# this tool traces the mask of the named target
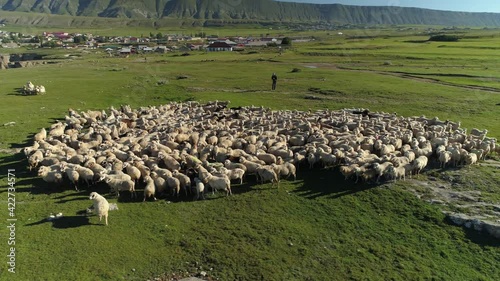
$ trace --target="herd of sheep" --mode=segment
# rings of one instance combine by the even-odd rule
[[[44,86],[42,85],[35,85],[30,81],[28,81],[23,87],[21,93],[24,95],[38,95],[45,94],[46,92],[46,90]]]
[[[105,182],[114,193],[129,192],[132,198],[136,198],[136,189],[139,185],[144,188],[144,199],[156,200],[156,196],[190,196],[196,199],[202,199],[206,187],[214,191],[221,190],[231,195],[231,183],[241,183],[252,176],[260,183],[270,182],[279,186],[280,178],[296,178],[296,169],[302,166],[310,167],[338,168],[347,180],[374,182],[403,179],[407,176],[419,174],[431,162],[439,163],[440,167],[472,165],[483,159],[490,153],[497,151],[496,139],[487,137],[487,130],[472,129],[469,133],[459,123],[424,117],[404,117],[386,113],[372,113],[367,110],[357,109],[307,111],[289,110],[274,111],[259,106],[228,108],[228,102],[214,101],[203,105],[197,102],[174,103],[158,106],[142,107],[134,110],[127,106],[107,110],[78,112],[70,109],[64,119],[35,134],[33,145],[24,148],[30,170],[38,168],[38,174],[44,181],[60,185],[69,183],[77,189],[83,184],[89,187],[100,181]]]

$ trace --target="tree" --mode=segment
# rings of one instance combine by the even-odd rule
[[[281,44],[283,45],[290,46],[292,45],[292,41],[291,38],[287,37],[284,37],[282,40]]]
[[[87,41],[87,37],[84,35],[77,35],[79,36],[75,36],[74,39],[73,37],[74,43],[78,44],[85,43]]]
[[[156,38],[158,39],[162,39],[163,38],[163,34],[160,32],[156,34]]]

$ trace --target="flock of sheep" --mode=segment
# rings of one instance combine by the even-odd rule
[[[143,107],[134,110],[127,106],[98,111],[77,112],[70,109],[64,120],[53,124],[48,131],[43,129],[34,136],[34,144],[23,149],[31,169],[38,169],[38,174],[44,181],[61,185],[68,182],[77,190],[82,184],[90,187],[100,181],[105,182],[119,197],[119,192],[126,191],[135,199],[138,185],[144,188],[144,200],[161,196],[190,196],[195,199],[203,199],[205,189],[225,191],[227,195],[231,194],[231,184],[244,182],[251,176],[261,183],[270,182],[278,186],[281,178],[296,178],[296,169],[302,166],[332,168],[338,167],[347,180],[374,182],[382,180],[397,180],[420,173],[431,162],[439,163],[440,167],[467,165],[472,165],[498,149],[496,139],[487,137],[487,130],[472,129],[469,133],[459,123],[424,117],[404,117],[386,113],[372,113],[367,110],[357,109],[306,111],[288,110],[274,111],[259,106],[229,108],[227,102],[214,101],[203,105],[197,102],[174,103],[158,106]],[[95,201],[103,197],[97,193],[90,197]]]
[[[46,90],[44,86],[42,85],[35,85],[30,81],[28,81],[23,87],[21,92],[22,92],[23,95],[38,95],[45,94],[46,92]]]

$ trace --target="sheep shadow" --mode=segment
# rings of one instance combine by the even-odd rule
[[[315,199],[319,197],[327,196],[333,199],[365,191],[380,185],[377,183],[370,183],[360,182],[356,183],[352,180],[346,180],[337,168],[333,169],[318,169],[320,168],[308,169],[303,169],[299,170],[298,177],[300,181],[292,192],[293,193],[308,199]]]
[[[70,194],[64,195],[54,198],[55,199],[60,201],[56,201],[55,203],[59,204],[63,204],[68,202],[79,201],[89,200],[89,195],[88,197],[89,192],[85,191],[77,191],[75,192]],[[73,197],[68,199],[65,199],[69,197]]]
[[[12,154],[6,155],[0,158],[0,166],[3,171],[6,171],[0,174],[0,179],[7,177],[7,171],[10,170],[14,170],[12,173],[17,177],[23,176],[27,174],[28,172],[27,168],[27,163],[26,159],[22,153],[15,153],[17,154]]]
[[[33,96],[37,94],[25,94],[23,87],[17,87],[19,88],[14,88],[14,92],[12,93],[7,94],[7,95],[14,96]]]
[[[50,220],[46,218],[43,219],[39,221],[27,224],[24,226],[32,226],[39,225],[47,223],[52,223],[52,227],[56,228],[61,229],[75,228],[87,225],[99,225],[90,223],[89,217],[85,216],[62,216],[64,217],[57,218]]]

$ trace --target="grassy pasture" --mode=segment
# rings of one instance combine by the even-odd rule
[[[375,111],[395,112],[405,116],[427,115],[462,122],[464,127],[488,128],[491,136],[500,137],[499,92],[463,87],[468,84],[499,89],[499,54],[491,49],[500,39],[484,31],[470,31],[466,40],[454,43],[407,43],[425,37],[385,30],[373,39],[351,39],[316,33],[318,40],[307,43],[297,43],[281,55],[273,48],[252,53],[214,53],[194,52],[188,57],[177,53],[119,58],[109,58],[104,53],[67,51],[82,56],[36,67],[2,71],[0,78],[0,125],[13,121],[15,126],[0,126],[1,169],[0,182],[5,186],[7,168],[15,168],[17,180],[16,232],[17,272],[14,276],[1,269],[0,280],[143,280],[166,273],[186,274],[207,271],[209,276],[223,280],[496,280],[500,279],[498,264],[500,257],[499,242],[474,232],[450,225],[438,207],[421,201],[405,190],[412,184],[402,182],[378,185],[346,183],[338,171],[300,169],[297,182],[283,181],[279,190],[267,185],[257,185],[252,181],[233,187],[235,195],[229,198],[217,194],[204,201],[175,200],[143,203],[129,201],[126,193],[121,199],[109,198],[112,203],[118,202],[120,210],[110,212],[109,227],[97,225],[97,217],[82,217],[77,213],[90,205],[89,190],[76,192],[67,187],[59,188],[47,185],[26,170],[22,155],[9,152],[29,142],[31,135],[66,114],[68,107],[79,110],[108,108],[128,104],[134,107],[161,104],[171,101],[198,100],[231,100],[231,106],[260,105],[277,109],[310,109],[363,107]],[[463,187],[481,191],[485,199],[498,203],[500,180],[497,168],[475,167],[463,173]],[[20,96],[15,91],[28,80],[45,85],[48,93],[43,96]],[[3,187],[0,192],[4,208],[0,213],[3,222],[7,216],[7,193]],[[270,91],[270,74],[275,71],[279,76],[277,92]],[[44,221],[48,214],[62,212],[66,217],[53,223]],[[91,189],[107,195],[107,187],[100,185]],[[428,173],[438,175],[443,171],[432,168]],[[1,242],[3,254],[7,252],[6,242]],[[9,235],[3,226],[0,238]],[[300,72],[291,73],[292,68],[300,68]],[[435,82],[414,77],[433,78]],[[312,94],[317,100],[304,99]]]

